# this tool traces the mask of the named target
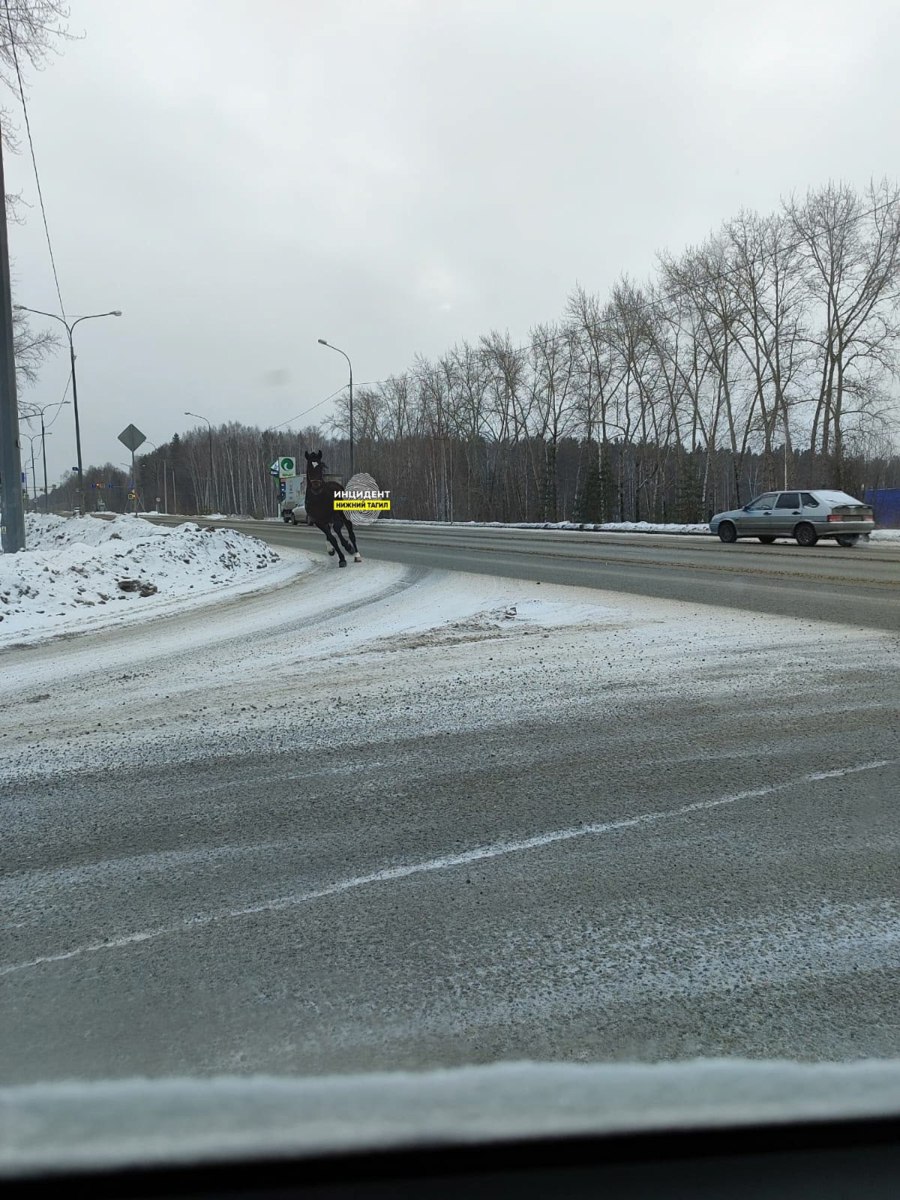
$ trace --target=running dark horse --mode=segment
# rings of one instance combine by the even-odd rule
[[[341,484],[324,479],[324,464],[322,460],[322,450],[305,452],[306,464],[306,478],[305,511],[313,522],[325,535],[330,544],[329,555],[337,554],[340,567],[346,567],[346,561],[337,539],[347,552],[353,555],[355,563],[362,561],[357,545],[352,524],[346,513],[334,508],[335,491],[341,490]],[[347,531],[349,542],[344,536],[343,530]]]

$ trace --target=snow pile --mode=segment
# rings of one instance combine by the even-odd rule
[[[65,518],[60,516],[28,513],[25,517],[26,543],[26,553],[33,551],[54,551],[61,547],[77,544],[92,547],[98,547],[110,541],[140,541],[150,536],[165,535],[168,531],[131,516]]]
[[[110,520],[87,517],[65,519],[57,516],[26,514],[26,551],[0,557],[0,644],[24,634],[60,632],[85,625],[85,616],[102,611],[114,620],[119,616],[112,609],[128,612],[139,604],[141,616],[155,604],[217,591],[226,585],[247,580],[280,562],[280,556],[264,542],[229,529],[210,529],[191,523],[175,528],[159,527],[133,516],[118,516]]]
[[[871,541],[895,541],[900,542],[900,530],[896,529],[879,529],[869,535]]]
[[[595,531],[658,533],[681,534],[710,534],[709,523],[655,523],[643,522],[626,522],[577,525],[571,522],[563,524],[560,528],[581,529]]]

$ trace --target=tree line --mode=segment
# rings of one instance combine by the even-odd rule
[[[355,464],[393,492],[396,515],[419,519],[528,521],[701,520],[769,488],[831,486],[858,493],[867,487],[900,486],[898,377],[900,361],[900,188],[884,180],[861,190],[835,183],[783,202],[771,215],[743,211],[694,248],[659,255],[653,279],[640,283],[623,276],[604,297],[575,286],[559,319],[535,326],[521,346],[497,330],[458,344],[436,359],[416,357],[407,370],[354,393]],[[212,455],[206,429],[190,431],[142,458],[143,487],[162,497],[161,481],[172,478],[179,511],[274,512],[274,492],[267,465],[278,455],[321,444],[333,470],[348,473],[349,395],[343,393],[328,427],[277,432],[231,423],[212,430]]]

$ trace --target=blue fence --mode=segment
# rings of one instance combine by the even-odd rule
[[[888,528],[900,528],[900,488],[893,489],[867,490],[864,496],[864,500],[873,507],[876,525]]]

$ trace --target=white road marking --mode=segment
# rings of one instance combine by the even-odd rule
[[[807,774],[801,777],[708,800],[698,801],[670,810],[661,810],[616,820],[586,824],[476,847],[456,854],[440,856],[410,864],[399,865],[338,881],[318,889],[277,898],[254,905],[202,915],[168,926],[133,933],[0,968],[1,976],[106,950],[122,949],[162,937],[244,917],[285,910],[375,884],[395,881],[539,848],[560,842],[595,836],[659,822],[767,796],[790,788],[898,765],[900,761],[887,759]]]

